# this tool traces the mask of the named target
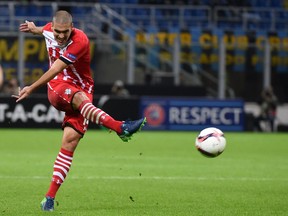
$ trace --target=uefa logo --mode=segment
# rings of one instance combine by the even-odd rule
[[[147,120],[147,124],[150,126],[161,126],[165,121],[165,109],[160,105],[156,103],[151,103],[153,104],[149,104],[144,110],[144,116],[146,116]]]

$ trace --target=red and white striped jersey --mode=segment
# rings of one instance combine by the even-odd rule
[[[85,33],[77,28],[73,28],[70,38],[67,44],[63,46],[59,46],[57,42],[54,37],[52,29],[52,22],[46,24],[43,28],[43,33],[42,33],[45,38],[49,59],[49,63],[50,67],[58,59],[60,59],[66,63],[68,67],[58,74],[54,79],[48,83],[53,86],[53,83],[57,82],[63,82],[63,81],[72,83],[76,85],[80,88],[89,93],[93,93],[94,82],[92,78],[90,67],[90,53],[89,40]]]

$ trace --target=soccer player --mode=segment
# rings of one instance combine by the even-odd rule
[[[130,139],[132,135],[141,129],[144,125],[146,121],[145,117],[135,121],[118,121],[114,119],[102,110],[96,107],[92,103],[94,82],[91,77],[90,66],[89,40],[84,32],[78,29],[73,27],[72,16],[66,11],[60,10],[55,13],[52,21],[41,27],[37,26],[32,22],[27,21],[19,26],[20,31],[44,36],[49,57],[50,68],[35,82],[19,91],[19,95],[13,95],[16,99],[16,103],[27,97],[39,87],[46,84],[48,88],[48,98],[51,104],[57,109],[65,112],[65,116],[62,124],[63,130],[63,134],[61,147],[54,164],[52,181],[48,190],[44,198],[41,203],[41,209],[44,211],[54,211],[54,199],[58,190],[65,179],[71,166],[74,152],[80,140],[86,132],[89,121],[103,126],[116,132],[121,139],[126,142]]]

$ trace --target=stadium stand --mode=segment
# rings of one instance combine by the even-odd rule
[[[153,26],[160,28],[176,27],[180,29],[193,27],[208,28],[217,28],[224,29],[241,28],[245,29],[250,28],[266,30],[271,30],[284,29],[286,22],[282,19],[287,18],[288,14],[281,1],[260,1],[256,0],[248,1],[234,1],[207,1],[203,0],[193,1],[171,1],[169,5],[167,1],[115,0],[104,0],[97,2],[106,4],[117,13],[136,25],[146,28]],[[89,2],[86,5],[81,3],[78,7],[75,2],[65,3],[55,2],[53,3],[33,1],[28,4],[21,4],[15,1],[0,2],[0,19],[1,23],[7,24],[7,17],[15,17],[16,20],[22,17],[40,17],[49,18],[56,8],[63,7],[69,8],[74,16],[81,18],[93,15],[94,9]],[[179,2],[176,8],[171,2]],[[116,20],[114,24],[119,24]]]
[[[92,1],[85,1],[86,3],[71,1],[60,2],[60,1],[51,2],[45,1],[29,1],[25,3],[17,1],[0,1],[0,31],[8,31],[17,32],[19,23],[23,22],[26,19],[34,20],[38,26],[50,20],[53,13],[60,8],[69,10],[73,15],[75,25],[82,29],[90,35],[110,39],[116,41],[121,41],[129,36],[146,38],[147,35],[158,36],[169,36],[167,40],[171,40],[171,35],[179,33],[183,33],[183,38],[185,38],[184,32],[188,32],[191,36],[191,42],[195,44],[201,34],[219,36],[233,31],[239,38],[249,31],[249,35],[253,35],[254,30],[260,38],[259,32],[264,35],[272,31],[277,32],[283,39],[287,34],[288,24],[287,20],[288,16],[288,11],[284,6],[283,1],[279,1],[269,0],[265,1],[259,0],[242,1],[232,0],[218,0],[213,1],[201,0],[166,1],[162,0],[153,1],[149,0],[99,0],[98,3],[104,4],[100,6]],[[167,47],[156,46],[152,48],[142,45],[136,49],[139,50],[135,65],[143,67],[135,68],[147,73],[147,67],[154,70],[155,69],[171,68],[171,49]],[[189,52],[199,52],[203,51],[201,47],[193,46],[187,52],[187,46],[183,46],[187,59],[184,65],[189,74],[198,73],[199,69],[187,64],[192,59],[189,59]],[[235,66],[232,70],[236,71],[242,67]],[[209,69],[214,70],[218,68],[216,64]],[[238,50],[234,53],[239,53],[244,55],[242,50]],[[122,48],[118,46],[114,46],[116,51]],[[286,67],[280,69],[284,71]],[[164,79],[169,79],[169,76]]]

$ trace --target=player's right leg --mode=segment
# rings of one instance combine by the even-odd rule
[[[124,142],[128,142],[131,138],[133,134],[141,130],[143,126],[144,126],[146,122],[146,118],[145,117],[138,120],[132,121],[124,121],[122,125],[121,126],[122,132],[120,133],[118,133],[118,135]]]
[[[143,126],[144,126],[146,122],[146,118],[142,118],[138,120],[132,121],[118,121],[112,118],[112,117],[102,110],[93,105],[87,96],[82,92],[78,92],[74,95],[73,100],[73,104],[75,108],[79,110],[82,116],[87,119],[91,122],[101,125],[116,132],[121,139],[125,142],[129,141],[134,133],[140,131]]]

